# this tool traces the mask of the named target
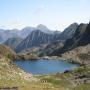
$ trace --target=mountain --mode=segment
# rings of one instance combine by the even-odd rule
[[[26,27],[22,29],[20,35],[21,33],[21,37],[23,34],[24,39],[25,38],[33,31],[39,30],[45,33],[52,33],[54,31],[52,31],[45,26],[45,25],[40,24],[36,27]]]
[[[1,35],[0,37],[0,43],[2,43],[4,41]]]
[[[32,32],[38,30],[39,30],[47,34],[56,34],[53,36],[57,39],[64,40],[68,38],[71,38],[73,35],[78,25],[77,23],[73,23],[73,24],[69,26],[69,27],[64,30],[65,31],[61,33],[57,31],[53,32],[55,31],[52,31],[46,27],[46,26],[41,24],[36,27],[26,27],[21,30],[16,29],[8,30],[0,29],[0,43],[2,43],[9,39],[10,38],[19,37],[24,39],[25,38]]]
[[[89,23],[86,28],[86,30],[83,34],[78,43],[77,46],[82,46],[86,45],[90,43],[90,23]]]
[[[28,26],[24,28],[20,31],[20,36],[24,38],[26,38],[31,32],[35,30],[35,28],[34,27],[30,27]]]
[[[9,47],[14,50],[17,46],[23,39],[19,37],[14,37],[16,38],[10,38],[3,43],[5,45]]]
[[[40,56],[47,56],[48,54],[48,56],[52,54],[54,52],[52,51],[58,50],[58,49],[63,47],[64,45],[64,43],[59,41],[55,41],[57,42],[53,42],[46,45],[46,46],[41,49],[41,48],[37,51],[35,52]]]
[[[73,23],[69,26],[61,33],[60,37],[63,41],[64,40],[71,38],[74,34],[78,26],[78,24],[77,23]]]
[[[21,30],[16,29],[8,30],[0,29],[0,43],[2,43],[6,41],[7,39],[15,37],[25,38],[33,31],[39,30],[46,33],[52,33],[54,32],[50,30],[45,26],[41,24],[36,27],[26,27]]]
[[[85,40],[85,38],[83,38],[83,39],[85,42],[82,42],[82,37],[84,37],[86,32],[88,36],[90,34],[90,32],[88,32],[88,30],[90,31],[89,29],[86,28],[89,26],[89,24],[87,25],[87,24],[81,24],[78,27],[73,37],[71,39],[66,40],[64,47],[63,47],[63,50],[69,50],[69,49],[72,49],[78,46],[82,46],[82,44],[85,44],[85,42],[87,42],[87,40]],[[88,41],[90,41],[90,38],[88,38]],[[81,43],[83,43],[81,44]],[[88,32],[88,33],[87,32]],[[87,37],[87,36],[86,36]],[[81,43],[80,42],[81,42]]]
[[[0,29],[0,42],[2,43],[9,39],[10,38],[12,38],[17,37],[15,38],[19,37],[24,39],[25,38],[36,28],[30,27],[26,27],[21,30],[16,29],[8,30]]]
[[[4,41],[4,37],[3,39],[2,35],[4,33],[4,29],[0,29],[0,43]]]
[[[71,25],[66,29],[65,28],[64,32],[60,33],[61,32],[46,33],[40,30],[36,30],[30,33],[16,48],[15,51],[19,52],[23,50],[28,48],[40,46],[42,44],[48,44],[49,43],[58,41],[63,42],[67,39],[65,38],[69,39],[68,38],[72,37],[77,27],[77,24],[75,23]],[[37,27],[41,28],[39,27],[42,26],[42,25],[41,25]],[[45,29],[44,25],[42,28],[44,27]],[[63,35],[63,39],[62,37]],[[66,35],[68,36],[65,36]]]
[[[64,53],[75,48],[79,47],[80,46],[84,46],[90,43],[90,23],[88,24],[83,24],[83,23],[79,25],[73,37],[69,39],[66,40],[63,47],[58,49],[59,50],[53,50],[52,54],[50,55],[59,55]]]
[[[41,31],[45,33],[49,33],[47,34],[51,33],[50,34],[54,32],[52,31],[45,26],[46,25],[39,24],[36,28],[36,29]]]
[[[52,34],[48,34],[43,32],[39,30],[38,30],[31,32],[29,36],[28,34],[28,37],[21,42],[16,48],[15,51],[19,51],[18,52],[24,49],[36,46],[40,46],[40,44],[43,44],[48,43],[52,40],[53,36]]]
[[[15,29],[10,30],[6,30],[2,29],[1,31],[0,29],[0,41],[1,43],[5,42],[8,38],[19,37],[19,30]]]

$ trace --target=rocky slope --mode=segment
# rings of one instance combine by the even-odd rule
[[[58,41],[54,42],[48,44],[44,47],[40,48],[36,53],[40,56],[46,56],[49,55],[47,56],[53,55],[53,53],[52,55],[53,51],[57,50],[63,47],[64,46],[64,42]]]
[[[61,34],[60,37],[62,40],[66,40],[67,39],[72,38],[78,26],[78,24],[76,23],[74,23],[72,24],[65,29]]]
[[[68,28],[66,28],[64,32],[60,33],[55,33],[57,32],[53,33],[45,33],[39,30],[34,31],[28,35],[28,37],[24,40],[16,47],[15,51],[18,52],[22,51],[23,50],[28,48],[40,46],[42,44],[47,44],[52,42],[61,41],[59,42],[63,41],[62,42],[66,40],[67,37],[67,39],[72,37],[75,32],[78,25],[79,24],[73,23],[75,24],[71,24]]]
[[[35,46],[40,46],[38,45],[48,43],[53,39],[53,35],[50,35],[40,31],[41,30],[38,30],[34,31],[24,40],[17,46],[15,51],[19,52],[20,51],[24,49],[29,48]]]
[[[87,40],[85,40],[85,38],[83,38],[83,39],[85,42],[83,42],[81,41],[83,36],[84,37],[86,32],[88,36],[89,35],[88,31],[90,31],[89,29],[87,29],[88,27],[90,25],[88,24],[88,26],[87,26],[87,24],[81,24],[79,26],[77,29],[74,35],[71,39],[69,39],[65,42],[65,45],[64,45],[63,50],[65,49],[66,50],[66,49],[72,49],[78,46],[82,46],[82,44],[85,44],[85,42],[87,42]],[[90,39],[88,38],[88,41],[90,41]],[[80,42],[82,42],[82,44]],[[87,37],[87,36],[86,37]],[[87,43],[88,44],[88,43]]]
[[[84,46],[80,46],[74,49],[68,51],[62,54],[61,55],[61,59],[66,60],[70,62],[73,62],[85,65],[90,65],[90,44]]]
[[[88,24],[80,24],[76,30],[76,31],[73,37],[69,39],[68,39],[64,42],[64,46],[61,48],[56,49],[52,51],[51,55],[59,55],[63,53],[65,53],[65,52],[78,47],[78,46],[82,46],[86,45],[90,43],[90,34],[89,36],[90,32],[90,23]]]

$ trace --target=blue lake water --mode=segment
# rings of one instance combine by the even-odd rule
[[[17,66],[22,69],[26,72],[28,72],[34,74],[48,74],[60,72],[64,72],[65,70],[69,70],[74,68],[78,66],[75,64],[68,63],[63,61],[57,60],[29,60],[25,61],[21,60],[17,60],[13,62],[17,65],[15,66]]]

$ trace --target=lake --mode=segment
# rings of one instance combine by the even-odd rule
[[[75,64],[68,63],[63,61],[57,60],[27,60],[25,61],[21,60],[18,60],[14,61],[14,64],[17,64],[15,65],[22,69],[26,72],[28,72],[36,75],[37,74],[48,74],[60,72],[64,72],[65,70],[69,70],[77,67],[77,65]]]

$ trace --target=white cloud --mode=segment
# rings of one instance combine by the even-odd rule
[[[45,5],[41,4],[43,5],[41,5],[37,8],[36,9],[34,12],[34,14],[42,14],[45,8]]]

